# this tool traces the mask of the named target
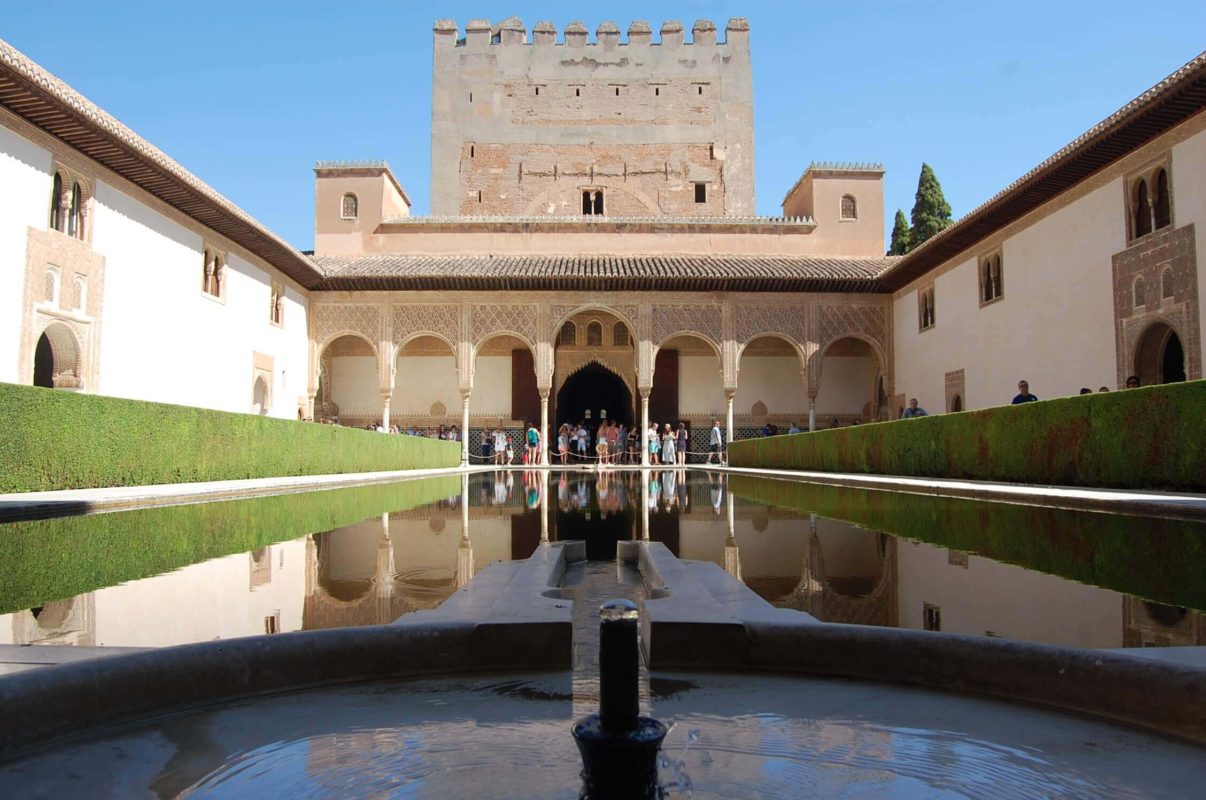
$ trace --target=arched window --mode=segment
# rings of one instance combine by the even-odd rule
[[[83,239],[82,220],[82,195],[79,183],[74,182],[71,191],[70,204],[67,222],[67,235]]]
[[[1173,299],[1175,294],[1173,279],[1173,272],[1170,266],[1163,270],[1161,278],[1161,295],[1162,299]]]
[[[44,279],[44,301],[50,303],[58,303],[59,276],[57,270],[52,268],[47,270]]]
[[[284,295],[284,290],[282,285],[274,282],[271,286],[270,295],[270,321],[274,324],[279,325],[283,325]]]
[[[935,312],[933,288],[932,286],[919,291],[919,326],[920,330],[925,330],[931,327],[935,324]]]
[[[562,326],[560,331],[558,344],[563,345],[576,345],[576,325],[571,321],[566,321]]]
[[[951,412],[961,412],[963,409],[963,402],[961,397],[959,394],[955,394],[952,399],[951,408]]]
[[[358,199],[356,195],[352,193],[348,193],[343,196],[341,206],[341,217],[344,219],[354,219],[358,218]]]
[[[1145,307],[1146,292],[1145,283],[1142,277],[1138,277],[1135,281],[1133,287],[1133,305],[1137,310]]]
[[[85,277],[77,275],[74,280],[73,285],[74,291],[73,304],[75,309],[86,314],[87,294],[87,281]]]
[[[593,208],[592,195],[590,191],[583,191],[582,196],[582,215],[591,215],[593,212]]]
[[[63,197],[63,183],[62,176],[56,172],[53,179],[52,188],[52,196],[50,210],[50,225],[51,229],[59,231],[63,230],[64,217],[62,205]]]
[[[1150,200],[1146,181],[1141,179],[1136,183],[1134,213],[1134,226],[1136,238],[1152,232],[1152,221]]]
[[[1003,295],[1001,257],[998,253],[985,258],[981,265],[981,303],[991,302]]]
[[[604,194],[602,190],[598,190],[594,193],[593,202],[593,215],[604,216]]]
[[[857,219],[857,207],[856,200],[853,195],[847,194],[842,196],[840,203],[840,218],[843,220],[853,220]]]
[[[587,332],[587,346],[602,346],[602,325],[597,321],[593,321],[588,325]]]
[[[1154,229],[1160,229],[1171,224],[1171,208],[1168,175],[1164,169],[1159,169],[1156,175],[1155,186],[1154,222]]]
[[[627,326],[622,322],[616,322],[613,328],[613,346],[626,346],[630,344],[629,333]]]

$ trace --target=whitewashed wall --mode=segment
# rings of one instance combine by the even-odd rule
[[[1003,299],[980,307],[977,256],[969,257],[935,279],[935,326],[919,333],[916,287],[898,296],[894,304],[896,391],[916,398],[930,413],[945,411],[945,372],[965,369],[966,410],[1010,403],[1019,379],[1028,379],[1032,393],[1043,399],[1077,394],[1081,387],[1116,386],[1115,341],[1111,256],[1126,247],[1122,181],[1119,177],[1005,239],[1002,246]]]
[[[679,410],[682,415],[699,414],[723,414],[726,406],[719,360],[716,356],[682,356],[679,360]]]
[[[808,399],[799,358],[794,356],[746,356],[741,359],[738,377],[738,388],[734,401],[735,413],[747,415],[758,400],[765,404],[769,414],[801,414],[806,428],[808,405]]]
[[[875,389],[874,383],[879,366],[876,358],[840,356],[825,356],[822,361],[819,388],[816,402],[818,427],[826,427],[826,415],[843,414],[861,414],[866,404],[872,399]]]
[[[924,603],[940,607],[942,631],[983,636],[988,629],[1001,636],[1051,644],[1089,648],[1122,647],[1123,637],[1123,605],[1119,593],[1060,579],[970,554],[967,567],[949,564],[947,550],[899,540],[897,550],[899,624],[904,628],[922,629]]]
[[[0,340],[4,345],[0,350],[0,382],[31,383],[32,375],[18,375],[19,344],[23,314],[27,232],[29,227],[44,231],[48,227],[51,189],[53,178],[53,160],[50,152],[33,144],[4,127],[0,127]]]
[[[1172,173],[1174,213],[1174,224],[1179,227],[1190,222],[1195,223],[1196,253],[1198,276],[1199,315],[1203,310],[1201,305],[1206,299],[1206,133],[1200,133],[1172,147]],[[1206,354],[1206,320],[1201,320],[1201,348],[1199,352]]]
[[[287,291],[283,327],[269,321],[271,279],[267,272],[230,253],[228,258],[225,303],[202,293],[203,238],[107,184],[98,181],[93,226],[93,249],[106,258],[99,391],[103,394],[249,413],[252,405],[253,351],[273,357],[274,365],[271,416],[296,418],[299,399],[306,396],[308,351],[306,319],[307,299],[298,291]]]

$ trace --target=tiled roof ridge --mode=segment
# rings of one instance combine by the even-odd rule
[[[0,61],[58,101],[70,107],[87,118],[100,129],[202,195],[206,199],[271,241],[296,254],[299,260],[312,265],[311,261],[296,248],[142,137],[78,92],[64,81],[45,69],[4,40],[0,38]]]
[[[911,261],[919,254],[924,254],[959,232],[979,215],[991,209],[1036,177],[1050,170],[1079,152],[1093,141],[1111,132],[1159,99],[1172,87],[1206,67],[1206,50],[1106,117],[972,210],[901,258],[901,262]]]

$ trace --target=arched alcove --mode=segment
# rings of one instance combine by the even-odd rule
[[[1143,386],[1167,383],[1181,382],[1186,380],[1185,352],[1180,338],[1174,329],[1164,322],[1155,322],[1147,329],[1139,339],[1134,356],[1134,374],[1138,375]]]
[[[42,387],[78,390],[84,388],[82,380],[83,362],[81,349],[74,333],[64,324],[56,322],[49,325],[38,339],[35,348],[32,381],[33,385]]]

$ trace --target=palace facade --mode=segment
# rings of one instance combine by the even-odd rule
[[[690,424],[698,451],[713,418],[739,439],[770,423],[805,428],[897,417],[909,396],[934,413],[1006,404],[1023,376],[1042,399],[1124,384],[1130,374],[1148,383],[1201,378],[1204,341],[1199,317],[1206,216],[1206,54],[1198,56],[909,255],[885,258],[881,165],[813,162],[785,194],[781,218],[753,217],[752,83],[748,24],[730,19],[721,37],[711,22],[663,24],[656,44],[649,24],[601,25],[592,42],[580,24],[557,30],[510,21],[437,22],[434,31],[431,217],[410,216],[411,199],[383,162],[319,162],[316,174],[315,251],[304,254],[6,43],[0,51],[0,381],[352,425],[463,426],[467,461],[485,429],[606,418]]]

